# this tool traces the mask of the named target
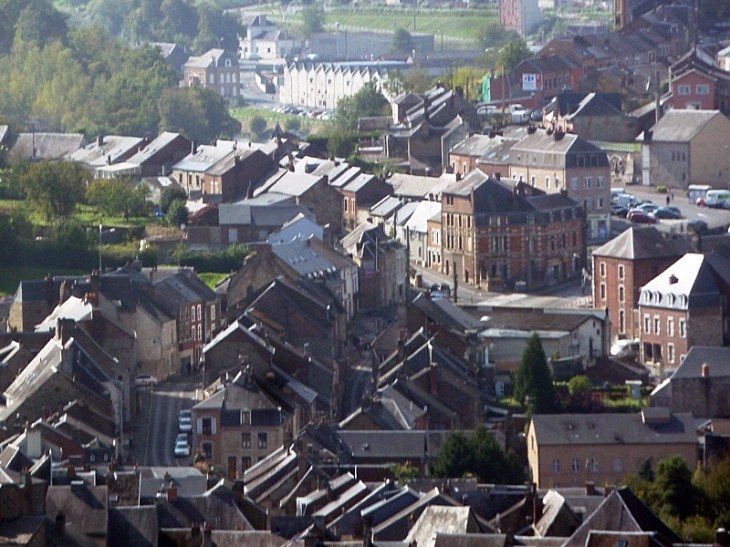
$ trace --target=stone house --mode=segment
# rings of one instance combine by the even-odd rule
[[[600,414],[589,414],[533,415],[526,438],[530,476],[539,489],[582,485],[589,481],[599,484],[618,484],[627,476],[635,476],[640,464],[649,457],[656,462],[677,454],[686,459],[689,469],[695,469],[698,459],[698,440],[695,425],[691,413],[671,413],[668,409],[646,408],[639,413],[629,414],[606,413]]]
[[[521,36],[525,36],[531,32],[533,28],[543,21],[544,17],[538,5],[538,0],[503,0],[499,2],[499,22],[505,29],[515,31]]]
[[[440,217],[441,209],[441,204],[437,202],[427,201],[423,201],[416,204],[413,212],[403,224],[402,228],[396,230],[400,240],[405,244],[407,239],[410,250],[410,259],[425,267],[429,267],[429,251],[428,247],[429,237],[429,229],[428,224],[430,219],[437,215]]]
[[[189,153],[191,144],[189,140],[180,133],[167,132],[163,132],[138,151],[127,160],[127,163],[139,165],[141,177],[149,176],[168,175],[172,170],[172,166],[178,162]]]
[[[489,288],[510,287],[521,281],[527,289],[578,276],[584,261],[584,222],[582,208],[563,194],[549,194],[522,182],[510,183],[490,178],[479,169],[443,191],[442,208],[442,273],[457,277],[460,282],[481,286],[484,282]]]
[[[639,228],[633,226],[592,252],[592,294],[594,306],[608,310],[611,322],[611,339],[625,337],[629,339],[639,339],[641,325],[638,319],[638,306],[641,287],[661,273],[683,255],[688,249],[687,241],[683,239],[667,239],[655,227]]]
[[[727,303],[730,293],[730,261],[716,254],[687,253],[664,271],[641,288],[638,305],[641,328],[641,359],[644,363],[658,368],[658,374],[662,379],[679,366],[692,346],[721,346],[730,345],[730,312]]]
[[[98,135],[95,141],[73,151],[65,159],[79,163],[92,170],[105,166],[124,162],[137,152],[139,148],[148,144],[149,140],[145,138],[109,135]]]
[[[152,288],[153,299],[167,314],[176,317],[177,339],[179,362],[174,364],[180,367],[179,372],[189,372],[200,363],[204,344],[222,323],[220,297],[206,285],[193,272],[183,271],[171,276],[154,282]]]
[[[213,90],[224,98],[235,97],[239,96],[239,70],[238,61],[235,55],[222,49],[213,48],[200,56],[189,57],[183,68],[185,84],[189,87],[199,85]]]
[[[673,372],[673,373],[656,387],[651,394],[651,405],[657,407],[665,407],[674,412],[691,412],[695,418],[730,418],[730,401],[726,395],[730,386],[730,348],[720,347],[693,346],[689,350],[685,358]]]
[[[256,59],[269,60],[283,58],[292,54],[301,47],[301,41],[277,29],[276,24],[268,20],[266,14],[261,13],[245,16],[243,22],[246,28],[246,36],[241,37],[239,45],[239,56],[243,59]]]
[[[374,175],[362,173],[339,189],[342,195],[342,227],[345,232],[353,229],[359,224],[367,219],[368,213],[371,207],[387,196],[391,195],[392,191],[392,186]]]
[[[344,253],[352,258],[359,268],[359,283],[360,289],[358,307],[359,311],[378,309],[395,304],[405,297],[405,288],[407,272],[406,255],[405,248],[398,242],[387,236],[381,227],[364,222],[343,238],[340,243]]]
[[[323,226],[329,225],[329,229],[334,233],[338,233],[342,224],[343,209],[342,204],[342,198],[337,188],[329,184],[329,178],[326,174],[321,176],[310,174],[287,171],[283,176],[265,190],[269,194],[287,196],[293,198],[295,204],[307,207],[314,213],[317,223]]]
[[[440,209],[436,214],[427,219],[427,244],[426,267],[441,272],[443,267],[441,235],[442,233],[442,225],[441,221],[442,217]]]
[[[663,185],[671,188],[686,189],[691,184],[705,184],[720,189],[726,189],[730,170],[730,155],[727,150],[730,145],[730,120],[718,110],[698,110],[672,109],[664,114],[662,118],[649,131],[645,131],[639,138],[642,144],[642,185]]]
[[[453,172],[463,177],[475,169],[487,164],[490,159],[495,159],[498,155],[497,151],[505,142],[512,143],[518,142],[516,139],[506,139],[499,135],[490,134],[492,135],[473,134],[460,142],[453,146],[449,153],[449,164]],[[501,169],[501,174],[506,176],[508,173],[508,168]],[[481,169],[494,176],[495,172],[487,169]]]
[[[283,408],[281,401],[275,399],[262,388],[254,378],[251,371],[239,372],[232,381],[218,383],[220,387],[204,400],[195,405],[192,410],[193,425],[193,448],[204,455],[210,464],[225,470],[229,479],[233,480],[244,473],[248,468],[279,448],[285,443],[287,437],[293,438],[293,424],[291,408]]]
[[[223,158],[204,173],[202,191],[208,201],[212,199],[222,202],[229,202],[238,198],[249,197],[253,189],[273,170],[274,166],[270,158],[263,151],[245,148],[240,150],[237,149]]]
[[[510,149],[510,177],[522,181],[547,193],[558,193],[565,191],[568,197],[581,205],[585,212],[588,224],[587,240],[606,240],[610,233],[610,166],[606,152],[580,136],[556,131],[537,129],[528,130],[528,134]]]
[[[194,140],[191,144],[190,153],[172,166],[172,176],[186,191],[191,198],[199,198],[204,190],[205,173],[219,162],[234,152],[233,144],[223,143],[218,143],[214,146],[204,145],[199,146]]]

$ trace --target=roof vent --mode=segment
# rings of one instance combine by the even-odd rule
[[[678,279],[676,275],[672,274],[669,278],[669,282],[670,284],[674,284],[678,283]]]
[[[703,378],[708,378],[710,375],[710,368],[708,363],[703,363],[702,365],[701,374]]]

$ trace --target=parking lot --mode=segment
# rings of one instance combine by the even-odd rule
[[[702,220],[707,223],[709,230],[724,228],[730,225],[730,210],[700,207],[690,202],[684,191],[675,189],[668,194],[658,193],[654,187],[634,185],[625,187],[625,191],[639,199],[651,201],[659,206],[667,205],[666,198],[670,197],[670,205],[680,210],[683,218],[679,219],[658,219],[654,225],[657,229],[678,234],[686,233],[688,222],[695,219]],[[623,231],[633,224],[629,221],[615,216],[612,219],[612,233],[617,234]]]

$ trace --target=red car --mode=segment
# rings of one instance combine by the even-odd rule
[[[653,214],[635,210],[629,212],[627,216],[628,220],[635,223],[646,224],[652,224],[656,223],[656,218]]]
[[[696,205],[699,206],[706,206],[706,203],[705,198],[701,197],[700,197],[696,199]]]

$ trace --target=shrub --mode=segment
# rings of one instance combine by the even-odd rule
[[[667,193],[667,186],[663,185],[659,185],[655,188],[658,193],[665,194]]]
[[[259,136],[263,134],[267,127],[267,121],[263,117],[259,116],[255,116],[250,119],[249,126],[251,132],[257,136]]]

